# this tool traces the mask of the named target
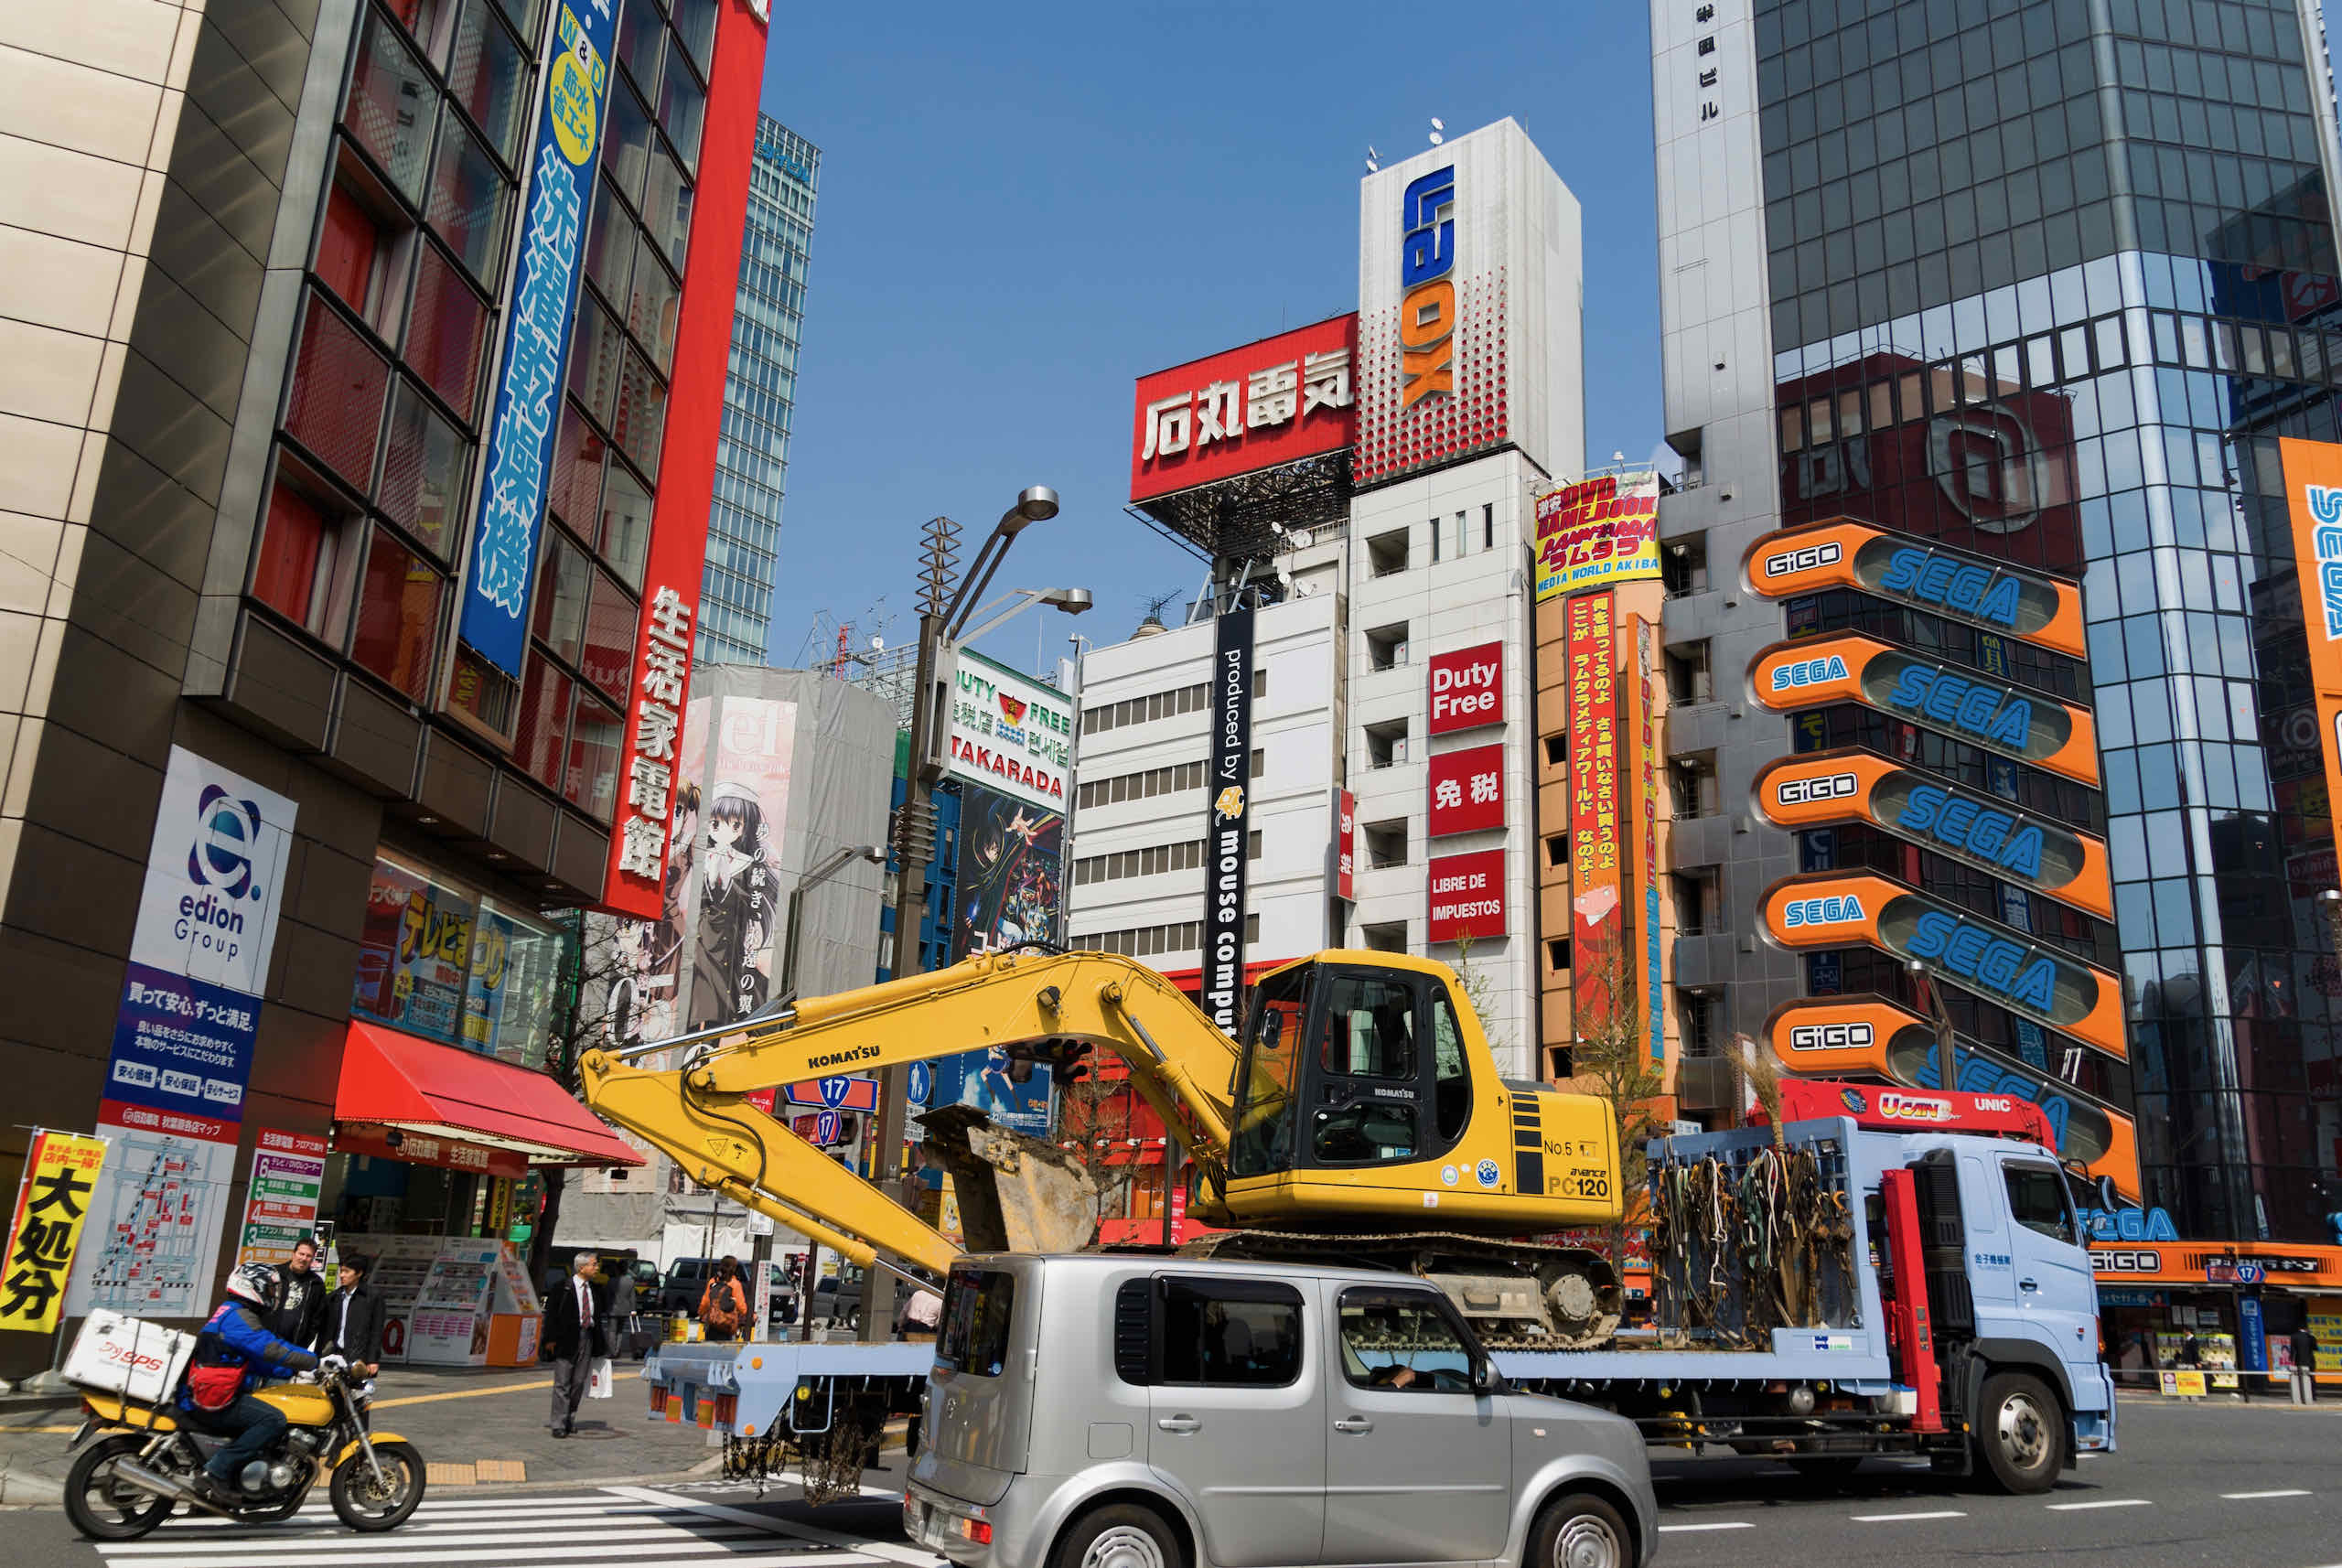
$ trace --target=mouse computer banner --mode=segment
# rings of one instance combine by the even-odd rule
[[[1790,713],[1851,701],[1943,734],[1956,741],[2066,777],[2093,788],[2100,786],[2094,722],[2090,712],[2033,690],[1982,679],[1970,667],[1919,657],[1864,635],[1849,633],[1775,645],[1760,653],[1750,668],[1754,700],[1775,712]]]
[[[1789,877],[1768,889],[1762,907],[1765,933],[1782,948],[1799,950],[1868,945],[1907,961],[1916,961],[1946,983],[2117,1058],[2127,1059],[2121,980],[2115,974],[2074,959],[2023,932],[1967,910],[1951,907],[1885,877],[1865,874],[1819,873]]]
[[[2073,583],[2025,572],[1846,518],[1778,532],[1759,539],[1744,558],[1743,577],[1749,590],[1772,600],[1793,597],[1843,586],[1994,633],[2017,638],[2076,659],[2087,658],[2079,586]]]
[[[1755,805],[1767,822],[1792,830],[1864,821],[1900,839],[2108,920],[2114,917],[2105,841],[1996,797],[1953,782],[1940,775],[1902,766],[1864,748],[1846,748],[1779,758],[1760,770],[1753,784]]]

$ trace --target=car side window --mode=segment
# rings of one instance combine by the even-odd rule
[[[1404,1391],[1465,1392],[1471,1391],[1472,1350],[1440,1300],[1423,1291],[1357,1287],[1343,1292],[1338,1305],[1340,1348],[1346,1379],[1355,1387]]]
[[[2079,1244],[2063,1175],[2054,1167],[2011,1162],[2003,1166],[2011,1216],[2017,1225],[2068,1244]]]
[[[1288,1386],[1298,1379],[1302,1363],[1303,1306],[1301,1295],[1290,1286],[1275,1282],[1195,1276],[1167,1276],[1158,1279],[1155,1305],[1157,1381],[1166,1384],[1268,1387]]]

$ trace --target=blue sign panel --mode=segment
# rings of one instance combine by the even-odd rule
[[[531,575],[573,324],[586,217],[592,196],[608,87],[615,7],[608,0],[556,0],[555,51],[544,74],[545,95],[528,167],[529,189],[500,371],[489,422],[489,461],[471,545],[459,634],[477,654],[517,680],[521,674]]]
[[[247,993],[132,961],[117,1020],[104,1094],[109,1100],[237,1122],[242,1118],[244,1090],[249,1080],[260,1009],[260,1001]]]

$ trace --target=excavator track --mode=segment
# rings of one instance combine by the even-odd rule
[[[1621,1290],[1608,1258],[1590,1249],[1457,1232],[1320,1233],[1254,1229],[1216,1232],[1179,1246],[1176,1255],[1237,1261],[1349,1266],[1408,1273],[1440,1284],[1489,1349],[1521,1350],[1592,1349],[1610,1345],[1621,1318]]]

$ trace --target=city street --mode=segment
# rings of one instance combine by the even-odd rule
[[[2140,1400],[2122,1406],[2122,1453],[2084,1464],[2047,1498],[2014,1498],[1961,1489],[1907,1466],[1875,1462],[1843,1486],[1823,1485],[1758,1462],[1658,1462],[1664,1563],[1693,1568],[1787,1568],[1818,1562],[1922,1567],[2016,1558],[2122,1568],[2215,1564],[2249,1568],[2326,1568],[2342,1561],[2342,1403],[2312,1412],[2214,1404],[2187,1408]],[[790,1486],[758,1498],[753,1487],[712,1481],[435,1490],[412,1525],[386,1538],[363,1538],[341,1529],[320,1503],[286,1526],[250,1530],[178,1520],[142,1543],[102,1548],[78,1541],[54,1509],[12,1513],[1,1527],[21,1568],[334,1568],[355,1563],[490,1563],[558,1556],[648,1568],[720,1563],[728,1568],[851,1568],[858,1563],[933,1565],[938,1558],[904,1541],[889,1477],[873,1476],[867,1499],[807,1510]]]

